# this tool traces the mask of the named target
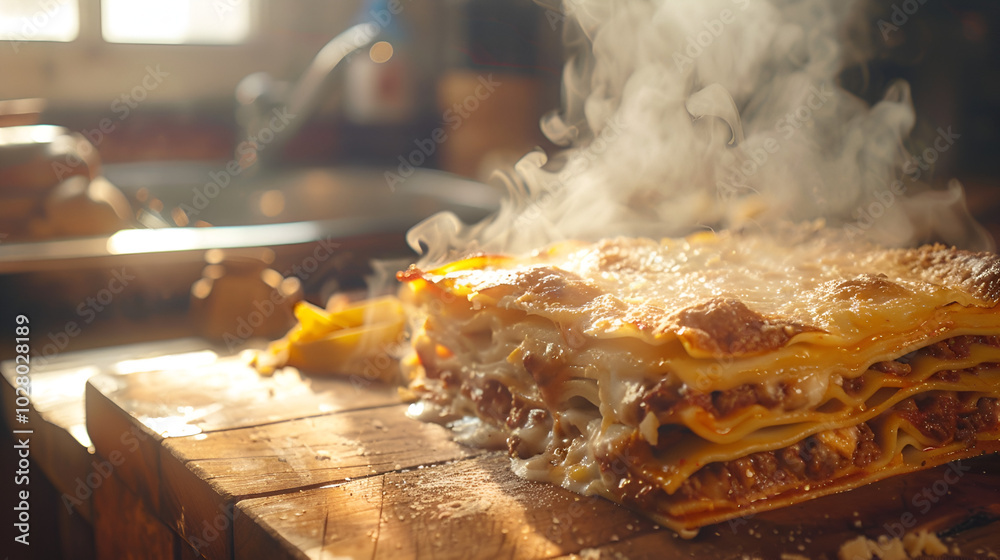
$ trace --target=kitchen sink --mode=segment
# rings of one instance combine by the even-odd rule
[[[390,189],[382,168],[253,168],[235,177],[226,171],[226,162],[159,162],[104,165],[103,174],[127,195],[144,226],[103,236],[24,242],[0,242],[0,308],[31,310],[33,324],[43,325],[61,340],[70,322],[86,328],[92,320],[114,323],[116,332],[166,321],[171,317],[186,322],[192,284],[202,276],[207,250],[216,249],[260,250],[274,256],[269,266],[287,276],[297,274],[307,298],[320,302],[334,290],[363,289],[373,259],[416,259],[404,240],[407,230],[428,216],[447,209],[469,223],[486,217],[499,206],[501,193],[493,187],[439,171],[417,170]],[[306,274],[293,272],[321,245],[336,248],[323,266]],[[100,311],[88,303],[124,278],[133,280]],[[78,346],[75,339],[69,350],[105,343],[99,339]],[[135,341],[150,338],[137,332]]]
[[[106,165],[103,169],[104,175],[134,201],[140,196],[160,199],[167,215],[175,208],[183,208],[192,218],[216,226],[234,226],[359,218],[368,218],[384,222],[389,218],[396,220],[394,229],[403,231],[435,212],[448,209],[467,221],[480,220],[499,206],[500,192],[486,185],[443,172],[420,169],[390,186],[385,170],[359,167],[329,168],[272,168],[261,170],[251,168],[235,176],[227,168],[227,162],[155,162]]]

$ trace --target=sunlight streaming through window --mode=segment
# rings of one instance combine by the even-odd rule
[[[77,0],[3,0],[0,5],[0,40],[21,41],[53,41],[66,42],[74,40],[78,36],[79,26],[79,16]]]
[[[102,0],[102,28],[105,41],[120,43],[187,44],[232,44],[244,41],[249,34],[251,26],[250,0]]]

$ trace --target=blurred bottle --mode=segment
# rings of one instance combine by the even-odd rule
[[[541,112],[542,87],[538,76],[539,22],[544,12],[529,1],[452,0],[461,8],[454,12],[461,15],[452,22],[446,53],[448,67],[437,83],[437,100],[447,140],[442,143],[440,162],[442,169],[482,180],[498,167],[511,165],[543,141],[538,123]]]
[[[346,70],[344,106],[345,116],[351,123],[359,125],[384,125],[405,124],[413,121],[417,110],[416,71],[412,58],[414,34],[405,17],[402,3],[392,0],[366,0],[354,23],[370,23],[375,25],[378,31],[371,39],[370,46],[352,55]]]

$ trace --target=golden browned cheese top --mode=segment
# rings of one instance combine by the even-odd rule
[[[480,304],[519,310],[546,317],[598,337],[637,336],[653,342],[678,337],[690,351],[717,356],[757,354],[780,348],[801,335],[826,336],[841,341],[857,341],[879,333],[908,331],[936,317],[937,324],[946,324],[945,310],[974,309],[997,318],[996,304],[1000,301],[1000,258],[991,253],[972,253],[934,244],[914,249],[888,249],[848,242],[832,233],[801,228],[782,235],[724,233],[701,233],[682,239],[613,238],[592,244],[561,243],[522,258],[478,257],[419,274],[422,279]]]

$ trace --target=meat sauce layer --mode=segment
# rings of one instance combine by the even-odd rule
[[[619,486],[623,500],[648,509],[657,501],[671,501],[679,498],[721,500],[737,504],[745,504],[780,492],[790,487],[827,483],[837,478],[864,471],[866,467],[879,459],[885,450],[881,449],[869,423],[860,424],[811,436],[800,442],[777,450],[754,453],[732,461],[711,463],[700,469],[684,482],[675,496],[668,496],[658,487],[631,472],[625,473]],[[1000,427],[1000,409],[996,398],[971,396],[947,391],[933,391],[903,400],[882,416],[897,415],[909,421],[938,447],[956,442],[973,443],[978,433],[995,433]],[[640,438],[631,439],[628,449],[619,450],[623,456],[644,456],[643,460],[632,461],[641,465],[647,459],[656,464],[655,453],[666,448],[674,438],[662,438],[654,448]],[[609,473],[615,471],[614,458],[604,458],[601,462],[602,470]],[[669,431],[686,432],[686,428],[675,426],[665,427]]]
[[[884,454],[868,422],[815,435],[785,448],[755,453],[732,461],[709,463],[690,476],[673,496],[667,495],[658,485],[640,474],[642,466],[659,464],[656,455],[692,433],[679,424],[661,424],[657,445],[652,446],[637,434],[611,457],[597,457],[602,472],[619,480],[617,487],[623,501],[644,509],[656,509],[655,503],[699,499],[745,504],[796,487],[823,483],[862,472]],[[894,414],[906,420],[938,447],[956,442],[971,444],[978,434],[1000,430],[1000,407],[996,399],[951,391],[930,391],[902,400],[872,423]],[[552,426],[552,413],[539,403],[529,403],[495,380],[464,379],[454,373],[429,367],[427,377],[441,379],[444,390],[459,393],[475,406],[477,417],[508,434],[508,453],[521,459],[532,455],[513,432],[529,423]],[[778,384],[767,390],[764,386],[747,384],[729,390],[700,393],[669,386],[666,379],[650,388],[640,402],[640,409],[661,418],[675,413],[679,407],[698,406],[720,419],[755,403],[769,408],[788,407],[795,396],[789,385]],[[1000,347],[1000,336],[958,336],[926,346],[896,360],[875,363],[868,369],[905,378],[912,371],[910,363],[921,355],[958,360],[968,358],[972,344]],[[961,372],[973,373],[998,366],[989,362],[961,370],[945,370],[934,375],[945,380],[956,380]],[[861,389],[861,378],[842,380],[846,392],[855,393]],[[557,434],[567,444],[572,434]],[[440,401],[447,402],[447,395],[435,395]],[[425,365],[433,365],[434,359],[425,359]]]
[[[771,384],[745,384],[724,391],[700,392],[683,385],[678,385],[672,377],[666,376],[647,391],[640,404],[641,418],[647,413],[654,413],[662,424],[681,410],[690,407],[701,408],[716,418],[724,418],[753,405],[760,405],[769,409],[783,408],[787,410],[795,409],[805,404],[807,397],[797,390],[792,382],[782,382]],[[940,359],[960,360],[968,357],[973,343],[1000,348],[1000,336],[981,336],[963,335],[934,343],[894,360],[875,363],[868,369],[901,377],[909,375],[912,369],[910,363],[918,357],[925,355]],[[842,386],[849,395],[855,395],[862,389],[863,375],[855,378],[842,380]],[[956,370],[947,370],[936,373],[934,378],[946,381],[956,381],[960,372]],[[975,374],[980,368],[996,368],[997,364],[988,363],[966,370]]]

